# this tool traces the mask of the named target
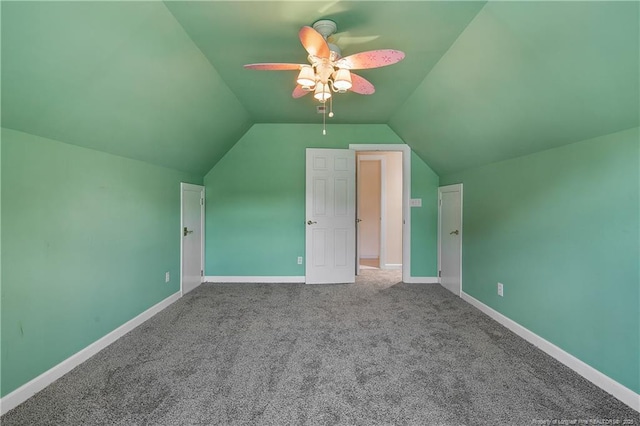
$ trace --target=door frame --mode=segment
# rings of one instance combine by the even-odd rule
[[[459,241],[460,239],[459,268],[460,284],[458,294],[461,298],[462,290],[462,281],[463,277],[462,272],[462,252],[463,230],[463,184],[454,184],[438,187],[438,245],[438,282],[441,283],[442,261],[442,192],[459,192],[460,196],[460,218]]]
[[[403,183],[402,204],[403,210],[402,214],[403,222],[402,251],[402,278],[403,282],[411,282],[411,271],[410,267],[411,255],[411,223],[410,216],[411,172],[411,150],[409,146],[405,144],[349,144],[349,149],[357,151],[369,151],[402,152],[402,169]]]
[[[384,155],[364,154],[356,157],[357,165],[356,182],[356,186],[359,190],[360,178],[360,161],[380,161],[380,206],[379,241],[379,269],[386,269],[382,266],[386,264],[386,251],[385,247],[386,243],[386,184],[386,158]],[[357,223],[356,230],[356,262],[358,263],[360,255],[359,245],[360,231],[360,223]],[[356,217],[358,217],[359,209],[359,192],[357,189],[356,208]]]
[[[185,189],[197,190],[201,190],[200,215],[201,222],[200,231],[200,242],[201,240],[200,255],[201,283],[204,281],[204,247],[205,243],[204,238],[205,231],[204,229],[205,219],[204,215],[205,211],[205,186],[181,182],[180,185],[180,230],[179,228],[180,242],[180,292],[182,297],[184,295],[183,286],[183,266],[184,262],[183,243],[184,211],[183,195]]]

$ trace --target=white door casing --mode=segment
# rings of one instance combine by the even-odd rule
[[[393,151],[402,152],[402,219],[403,223],[402,238],[402,278],[403,282],[408,283],[414,282],[411,276],[411,220],[410,207],[411,181],[411,150],[409,146],[405,144],[350,144],[349,148],[356,151]]]
[[[462,184],[442,186],[438,190],[439,207],[438,246],[440,284],[458,296],[461,296],[462,285]]]
[[[355,283],[355,151],[343,149],[317,149],[307,148],[306,153],[306,225],[305,253],[306,260],[305,283],[310,284]]]
[[[182,296],[200,285],[202,281],[204,264],[203,260],[204,248],[203,249],[204,240],[203,236],[204,230],[204,195],[205,191],[203,186],[185,183],[181,183],[181,226],[180,230],[181,246],[181,271],[180,276],[181,292]]]

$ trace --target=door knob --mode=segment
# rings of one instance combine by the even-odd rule
[[[454,234],[457,235],[459,234],[459,231],[457,230],[453,230],[455,231],[450,232],[450,235]]]
[[[308,222],[307,220],[307,224],[310,225],[315,224],[318,222],[309,220]]]
[[[188,234],[193,233],[193,230],[188,230],[187,227],[184,227],[183,230],[183,236],[187,236]]]
[[[358,223],[362,222],[362,219],[358,219],[360,218],[356,219],[356,223]]]

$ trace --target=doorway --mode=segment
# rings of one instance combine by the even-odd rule
[[[204,230],[204,196],[205,192],[203,186],[185,183],[181,183],[181,226],[180,230],[181,240],[181,259],[180,276],[181,294],[183,295],[194,289],[201,284],[204,274],[203,257],[204,251],[203,246],[204,240],[203,236]]]
[[[402,259],[401,263],[402,277],[402,281],[406,283],[412,282],[411,271],[411,224],[410,205],[411,183],[411,160],[412,152],[408,145],[404,144],[350,144],[348,148],[356,151],[356,153],[363,151],[380,152],[398,152],[402,153],[402,223]]]
[[[403,223],[402,191],[403,187],[402,164],[402,152],[392,151],[359,151],[356,156],[357,162],[357,256],[358,272],[362,269],[402,269],[403,255],[402,239]]]

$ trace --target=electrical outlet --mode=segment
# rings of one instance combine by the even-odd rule
[[[502,283],[498,282],[497,285],[497,291],[498,295],[502,297],[504,296],[503,285]]]
[[[297,259],[297,264],[301,265],[303,262],[303,257],[301,256],[300,255]]]
[[[170,282],[170,272],[166,272],[165,275],[165,281],[166,283]]]

